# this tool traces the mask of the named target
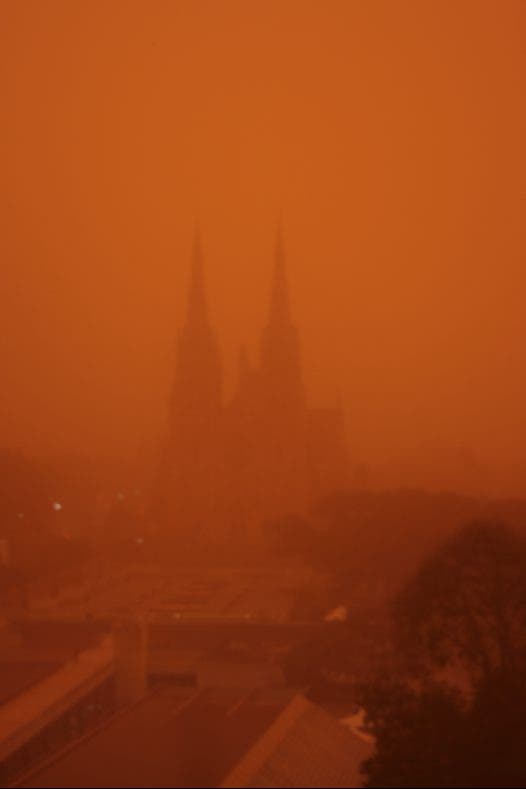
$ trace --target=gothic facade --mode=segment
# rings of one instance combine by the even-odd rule
[[[206,298],[200,237],[195,238],[186,319],[179,336],[167,435],[162,460],[156,497],[158,522],[173,534],[184,534],[220,540],[226,536],[256,533],[262,524],[291,513],[302,513],[318,498],[346,485],[347,457],[342,409],[312,409],[308,404],[303,380],[299,334],[292,321],[282,235],[278,230],[268,318],[261,336],[258,366],[251,366],[245,353],[241,353],[236,391],[228,403],[222,397],[222,366],[216,334],[210,323]]]

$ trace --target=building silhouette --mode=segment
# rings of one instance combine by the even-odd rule
[[[217,338],[209,318],[200,235],[196,233],[193,249],[190,281],[185,322],[179,336],[167,431],[155,497],[155,509],[158,523],[171,534],[220,541],[227,537],[249,537],[258,533],[263,524],[291,513],[302,513],[317,499],[345,485],[347,480],[347,455],[342,408],[313,409],[308,404],[303,380],[299,333],[292,320],[282,230],[279,226],[276,239],[274,267],[267,322],[262,332],[257,367],[250,364],[245,350],[241,349],[236,389],[229,403],[222,398],[222,367]]]

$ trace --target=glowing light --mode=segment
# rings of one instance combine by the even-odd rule
[[[347,609],[344,605],[340,605],[335,608],[326,614],[324,621],[329,622],[343,622],[347,620]]]
[[[57,501],[55,501],[52,506],[55,511],[61,511],[62,509],[63,508],[61,503]]]

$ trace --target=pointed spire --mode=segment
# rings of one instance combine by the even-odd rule
[[[290,324],[290,304],[288,284],[285,262],[284,245],[282,221],[280,216],[278,222],[275,249],[275,262],[273,279],[271,291],[269,324]]]
[[[187,308],[187,324],[198,325],[208,324],[208,313],[204,281],[202,248],[200,228],[196,226],[194,237],[192,255],[191,274]]]

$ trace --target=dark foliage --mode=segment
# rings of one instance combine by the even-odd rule
[[[378,680],[362,689],[361,702],[367,707],[371,730],[377,741],[376,754],[362,766],[366,787],[524,787],[526,783],[526,755],[523,748],[526,738],[526,694],[523,680],[495,672],[478,685],[469,701],[445,685],[431,684],[419,689],[407,683]]]
[[[468,525],[452,537],[426,561],[398,597],[395,604],[395,629],[399,649],[411,659],[414,670],[434,670],[438,667],[455,665],[473,682],[497,669],[512,673],[526,669],[526,540],[507,525],[491,521],[479,521]]]
[[[448,540],[427,560],[398,597],[394,608],[396,641],[404,657],[403,671],[395,675],[386,673],[361,685],[359,693],[361,704],[366,708],[370,728],[376,739],[376,753],[363,767],[367,787],[467,787],[526,786],[526,602],[526,545],[522,537],[507,525],[492,521],[479,521],[468,525]]]

